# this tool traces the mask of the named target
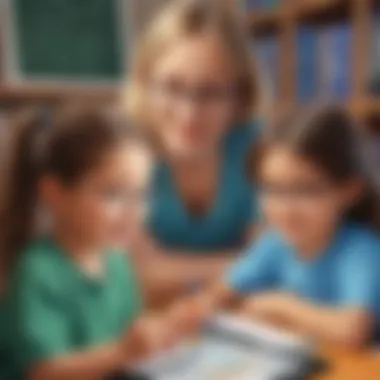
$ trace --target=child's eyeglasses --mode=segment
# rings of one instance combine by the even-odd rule
[[[332,186],[325,184],[312,184],[306,185],[287,186],[273,185],[265,185],[261,186],[260,191],[261,196],[265,198],[275,198],[282,201],[303,202],[311,202],[319,200],[329,194],[332,190]]]
[[[132,206],[145,206],[148,201],[149,195],[144,191],[135,190],[129,189],[101,189],[93,191],[87,193],[92,195],[103,201],[114,204],[126,204]]]

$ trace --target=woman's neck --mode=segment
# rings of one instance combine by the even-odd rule
[[[220,153],[216,151],[212,151],[204,154],[197,157],[169,158],[168,161],[169,164],[174,170],[189,173],[194,172],[198,172],[203,170],[207,170],[210,165],[214,166],[214,163],[219,161],[220,157]]]

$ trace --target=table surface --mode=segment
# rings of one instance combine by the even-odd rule
[[[373,349],[365,352],[351,352],[346,350],[328,347],[320,350],[322,356],[328,360],[330,367],[323,375],[317,376],[312,380],[380,380],[380,348],[377,350]]]

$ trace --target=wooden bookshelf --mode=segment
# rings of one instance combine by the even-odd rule
[[[63,85],[61,86],[57,85],[53,86],[29,85],[25,86],[19,85],[4,85],[0,85],[0,104],[5,105],[9,104],[11,105],[21,103],[57,103],[68,99],[83,98],[93,101],[110,101],[116,97],[118,92],[117,88],[94,88],[90,86],[74,86],[72,87]]]
[[[259,38],[263,35],[274,34],[278,35],[279,51],[281,64],[279,69],[280,84],[279,82],[280,91],[279,108],[284,109],[297,106],[297,96],[296,92],[297,82],[296,68],[297,64],[296,35],[298,27],[302,25],[326,25],[335,21],[350,20],[353,28],[353,49],[351,83],[352,93],[350,99],[345,106],[357,117],[364,120],[378,116],[380,121],[380,98],[373,97],[367,92],[370,66],[373,25],[372,18],[376,7],[380,2],[376,0],[284,0],[274,11],[251,12],[246,16],[249,30]]]
[[[271,29],[277,28],[283,24],[284,20],[284,14],[281,9],[273,11],[253,12],[247,15],[247,21],[250,29],[252,29],[255,33],[259,33],[263,31],[273,30]]]
[[[376,5],[379,5],[380,1],[376,0],[283,0],[280,6],[272,11],[252,12],[246,15],[247,24],[253,35],[275,34],[279,37],[280,60],[279,77],[280,97],[279,102],[282,109],[297,106],[296,82],[297,78],[296,43],[297,30],[300,25],[311,24],[325,24],[335,20],[344,19],[349,19],[352,23],[354,34],[352,81],[352,94],[347,106],[354,114],[362,118],[368,118],[380,113],[380,99],[374,98],[367,93],[372,29],[372,16]],[[55,86],[26,86],[6,85],[2,78],[0,66],[0,104],[15,104],[29,102],[49,102],[54,103],[71,97],[83,97],[100,100],[113,100],[117,93],[117,89],[102,89],[83,86],[79,87]],[[240,2],[240,0],[228,0],[232,2]]]
[[[270,29],[274,27],[279,27],[287,22],[292,22],[301,23],[299,22],[314,20],[319,18],[319,22],[327,17],[328,19],[332,13],[333,14],[342,11],[348,7],[351,0],[298,0],[284,0],[282,4],[274,10],[255,12],[251,12],[247,15],[249,27],[256,31],[260,31],[263,29]]]
[[[304,1],[297,1],[297,4],[293,7],[294,17],[296,20],[300,20],[305,19],[328,12],[329,13],[334,12],[338,9],[345,8],[349,4],[349,0],[306,0]]]

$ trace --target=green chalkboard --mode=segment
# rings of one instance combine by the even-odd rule
[[[130,1],[128,0],[13,0],[12,4],[19,70],[24,77],[42,77],[81,80],[115,80],[122,76],[124,57],[123,41],[121,37],[120,16],[120,1]]]

